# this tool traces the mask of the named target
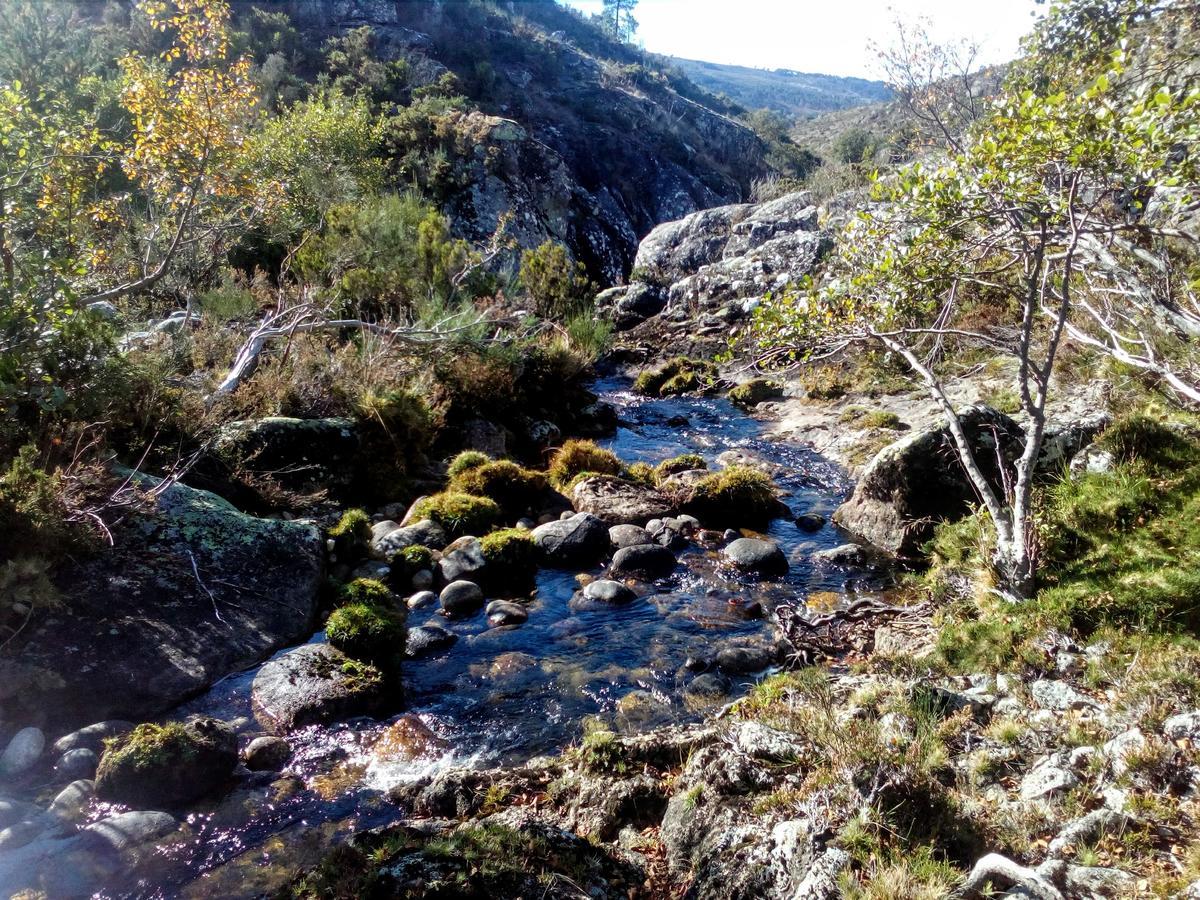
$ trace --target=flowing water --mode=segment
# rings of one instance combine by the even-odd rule
[[[755,599],[768,611],[779,601],[832,606],[882,586],[882,574],[814,563],[812,553],[845,542],[832,524],[807,534],[790,521],[776,520],[767,533],[788,555],[792,565],[786,578],[765,584],[727,571],[710,551],[694,546],[683,552],[676,573],[654,585],[657,592],[624,606],[575,610],[570,603],[578,588],[577,572],[541,571],[527,624],[490,630],[482,612],[467,621],[446,623],[434,607],[413,612],[410,626],[435,618],[458,633],[459,641],[443,656],[410,662],[404,671],[405,712],[386,722],[364,720],[311,728],[290,737],[297,752],[285,773],[257,776],[226,798],[191,812],[185,833],[161,847],[143,882],[116,886],[106,896],[245,896],[274,887],[288,870],[314,861],[345,833],[395,820],[398,810],[383,797],[386,789],[452,765],[493,766],[558,752],[578,738],[589,716],[622,731],[700,718],[707,709],[682,690],[691,674],[683,664],[723,643],[770,642],[770,618],[748,614]],[[605,444],[626,461],[656,462],[684,453],[699,453],[713,465],[721,452],[737,448],[778,467],[774,474],[793,513],[817,512],[827,516],[844,498],[850,484],[838,468],[803,446],[763,439],[761,424],[721,399],[648,400],[629,391],[627,382],[612,379],[596,385],[601,397],[618,407],[623,425]],[[254,670],[227,678],[176,714],[204,713],[240,722],[247,735],[256,731],[249,701]],[[744,692],[761,674],[734,679],[728,699]]]

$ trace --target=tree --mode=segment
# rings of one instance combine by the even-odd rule
[[[632,13],[637,6],[638,0],[603,0],[603,9],[600,15],[602,24],[609,35],[618,41],[627,42],[631,40],[638,27],[637,21],[633,18]]]
[[[1195,252],[1198,236],[1161,225],[1127,204],[1131,192],[1143,197],[1197,180],[1200,166],[1200,87],[1140,80],[1136,90],[1125,90],[1137,52],[1124,27],[1111,28],[1093,69],[1077,85],[1045,80],[1036,91],[1024,77],[1015,78],[989,115],[960,139],[960,150],[944,158],[916,162],[874,184],[875,205],[861,212],[843,235],[825,281],[765,304],[754,325],[765,357],[806,358],[853,344],[874,343],[897,355],[920,377],[943,413],[964,468],[994,526],[996,546],[993,563],[1000,591],[1011,598],[1026,598],[1033,592],[1036,565],[1031,524],[1035,470],[1046,426],[1046,403],[1062,340],[1097,322],[1097,311],[1113,304],[1116,318],[1151,342],[1133,323],[1150,319],[1127,301],[1133,295],[1147,312],[1177,302],[1155,294],[1129,260],[1140,259],[1150,272],[1178,266],[1171,241],[1183,241]],[[952,347],[976,345],[1016,359],[1015,391],[1028,422],[1023,451],[1005,485],[993,485],[984,475],[938,373],[937,360]],[[986,330],[965,324],[963,312],[979,303],[1015,311],[1003,328]],[[1092,3],[1088,0],[1060,2],[1028,49],[1040,56],[1066,15]],[[1195,332],[1174,327],[1160,314],[1159,324],[1193,361]],[[1086,39],[1102,24],[1083,16],[1071,19]],[[1114,4],[1127,13],[1155,5],[1142,0]],[[1124,291],[1113,292],[1111,282],[1129,279]]]

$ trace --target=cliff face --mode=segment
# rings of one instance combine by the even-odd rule
[[[461,188],[444,200],[458,233],[477,241],[491,234],[501,213],[512,212],[509,232],[527,247],[552,239],[565,243],[600,283],[611,284],[629,275],[640,239],[657,225],[701,209],[743,200],[753,180],[766,172],[764,144],[749,128],[687,96],[705,98],[695,86],[646,66],[637,52],[605,40],[597,31],[550,0],[504,3],[391,0],[280,0],[267,6],[288,12],[298,27],[315,41],[364,26],[371,28],[379,56],[402,61],[431,80],[444,71],[453,72],[475,108],[464,113],[458,126],[474,145],[474,152],[453,160]]]

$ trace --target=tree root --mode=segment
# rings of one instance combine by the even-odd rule
[[[784,603],[774,609],[774,616],[779,632],[790,647],[789,662],[796,667],[809,666],[821,661],[840,657],[851,651],[862,651],[873,643],[874,630],[881,620],[887,620],[894,624],[918,624],[927,620],[931,610],[927,603],[914,606],[893,606],[874,599],[862,599],[851,604],[846,608],[826,615],[806,618],[803,607]]]

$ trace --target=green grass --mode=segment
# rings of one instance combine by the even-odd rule
[[[567,440],[554,456],[548,471],[549,480],[559,491],[566,490],[577,477],[583,473],[604,474],[618,476],[624,472],[624,466],[620,459],[612,452],[601,448],[591,440]]]
[[[441,526],[453,537],[485,534],[492,530],[502,513],[499,505],[490,499],[452,491],[448,491],[422,499],[414,508],[414,520],[429,519]]]
[[[679,357],[670,360],[658,369],[642,372],[635,381],[634,390],[643,394],[654,397],[672,396],[710,389],[715,383],[718,377],[718,369],[711,363]]]

